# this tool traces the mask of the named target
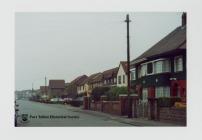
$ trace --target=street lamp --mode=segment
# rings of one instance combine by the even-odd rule
[[[127,78],[128,76],[127,81],[127,88],[128,92],[127,96],[128,100],[128,118],[131,118],[132,116],[132,106],[131,102],[132,104],[130,97],[130,47],[129,32],[129,22],[131,22],[131,20],[129,18],[129,14],[126,15],[126,19],[125,21],[127,24]]]

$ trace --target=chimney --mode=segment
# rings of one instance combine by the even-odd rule
[[[186,12],[183,12],[182,17],[182,26],[185,26],[186,24]]]

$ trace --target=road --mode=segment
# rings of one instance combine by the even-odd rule
[[[131,125],[119,122],[115,120],[112,120],[103,116],[94,115],[83,112],[76,111],[79,109],[75,109],[75,108],[68,105],[54,104],[47,104],[29,101],[23,100],[17,100],[17,104],[19,104],[19,109],[18,116],[19,114],[18,121],[19,125],[17,126],[26,126],[30,127],[35,126],[45,126],[43,127],[50,126],[56,127],[65,126],[133,126]],[[25,114],[24,117],[28,119],[24,121],[23,122],[22,118],[22,114]]]

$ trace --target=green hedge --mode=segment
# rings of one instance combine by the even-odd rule
[[[107,100],[112,101],[120,100],[119,99],[119,95],[122,94],[127,94],[128,92],[126,87],[112,87],[107,93],[106,91]]]
[[[176,97],[161,97],[163,98],[159,98],[158,101],[158,106],[161,107],[170,107],[174,106],[175,102],[179,102],[182,100],[180,98]]]
[[[107,90],[108,92],[110,88],[108,87],[97,87],[93,89],[92,92],[92,96],[91,94],[92,100],[97,101],[99,101],[101,96],[106,94]]]

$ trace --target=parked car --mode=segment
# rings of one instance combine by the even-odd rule
[[[74,99],[71,101],[70,102],[71,105],[77,107],[79,107],[83,105],[83,97],[79,97],[75,99]]]
[[[54,103],[64,103],[64,99],[60,98],[53,98],[49,100],[51,101],[49,102]]]
[[[64,104],[69,104],[72,100],[72,98],[64,98],[63,101],[64,99]]]

